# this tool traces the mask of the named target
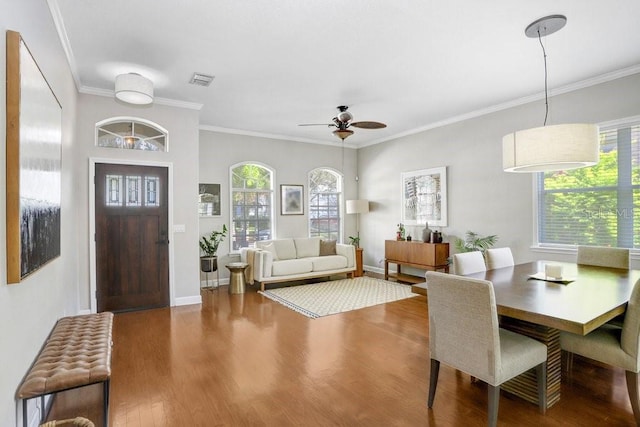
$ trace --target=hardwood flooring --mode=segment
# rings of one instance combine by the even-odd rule
[[[218,290],[202,292],[203,304],[119,314],[115,315],[111,390],[110,425],[126,427],[171,426],[485,426],[487,417],[486,386],[480,382],[471,383],[469,376],[442,365],[433,410],[428,410],[426,404],[429,375],[427,299],[423,296],[312,320],[263,297],[250,287],[245,295],[229,295],[225,286]],[[575,356],[572,374],[564,373],[561,401],[541,416],[536,406],[503,392],[500,401],[498,424],[504,426],[634,426],[623,371],[590,363]],[[101,425],[101,390],[94,386],[62,393],[56,399],[49,420],[79,416],[88,417]]]

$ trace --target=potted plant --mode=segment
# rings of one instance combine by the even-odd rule
[[[359,247],[360,237],[358,236],[348,236],[349,242],[349,243],[357,248]]]
[[[204,255],[200,257],[200,267],[202,272],[212,272],[217,270],[217,252],[219,245],[224,239],[226,237],[227,229],[226,224],[223,224],[222,231],[213,230],[209,236],[202,236],[199,242],[201,251]]]
[[[467,231],[464,239],[457,238],[455,242],[455,247],[458,252],[465,252],[480,251],[484,254],[485,250],[491,248],[495,243],[498,239],[498,235],[491,235],[482,237],[476,233],[471,231]]]

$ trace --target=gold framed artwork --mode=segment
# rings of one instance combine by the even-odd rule
[[[7,31],[6,36],[6,172],[7,176],[6,205],[7,284],[17,283],[60,255],[61,217],[61,158],[62,136],[62,108],[19,32]]]
[[[401,173],[402,197],[402,223],[406,225],[425,225],[427,222],[429,226],[447,226],[447,186],[446,167],[439,167],[435,168],[427,169]]]
[[[281,215],[304,215],[304,194],[303,185],[281,185]]]

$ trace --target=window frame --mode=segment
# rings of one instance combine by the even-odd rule
[[[254,165],[266,169],[271,175],[271,179],[269,192],[270,202],[270,239],[276,239],[276,213],[274,204],[275,202],[275,194],[276,172],[274,168],[264,163],[256,161],[243,161],[234,164],[229,167],[229,219],[230,223],[228,245],[229,243],[229,253],[239,253],[240,248],[234,250],[234,241],[233,237],[235,232],[234,227],[234,205],[233,205],[235,189],[233,186],[233,170],[241,166],[248,165]]]
[[[568,255],[572,256],[577,253],[577,245],[540,242],[540,213],[542,208],[538,191],[540,179],[543,179],[543,172],[533,173],[532,176],[533,220],[533,243],[530,248],[533,252],[537,252],[551,254]],[[640,115],[603,122],[598,123],[599,133],[613,129],[619,129],[625,126],[636,126],[640,121]],[[640,248],[633,248],[628,248],[630,253],[630,259],[635,260],[640,260]]]
[[[312,174],[319,171],[326,171],[335,176],[337,180],[338,196],[338,219],[339,223],[337,241],[340,242],[344,242],[344,224],[345,220],[344,199],[344,175],[339,171],[334,168],[328,167],[317,167],[308,172],[307,177],[307,186],[308,190],[307,205],[308,218],[307,219],[307,235],[310,237],[317,237],[317,235],[312,236],[311,229],[312,213],[311,200],[316,193],[312,192],[312,183],[311,185]]]

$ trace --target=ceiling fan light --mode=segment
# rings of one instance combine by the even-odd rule
[[[505,172],[543,172],[573,169],[595,165],[599,160],[599,147],[598,126],[593,124],[561,124],[517,131],[503,136],[503,168]]]
[[[350,112],[346,111],[341,111],[337,116],[338,120],[341,122],[345,123],[350,121],[353,119],[353,115]]]
[[[131,104],[142,105],[153,103],[153,83],[148,79],[136,73],[119,74],[115,81],[115,95],[117,99]]]
[[[332,132],[333,134],[342,140],[343,140],[352,135],[354,132],[348,129],[339,129]]]

